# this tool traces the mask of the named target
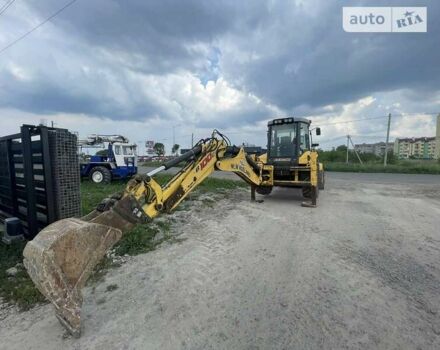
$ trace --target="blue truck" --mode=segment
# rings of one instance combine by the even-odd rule
[[[81,162],[80,167],[81,178],[88,178],[95,183],[109,183],[115,179],[125,179],[137,174],[137,163],[136,144],[131,144],[128,139],[120,135],[94,135],[89,135],[87,139],[79,141],[79,146],[88,148],[90,147],[95,148],[99,147],[103,149],[93,156],[86,162]]]

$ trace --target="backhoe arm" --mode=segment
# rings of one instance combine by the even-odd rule
[[[149,222],[162,212],[170,212],[176,208],[185,197],[216,170],[233,172],[252,186],[252,193],[262,182],[262,163],[245,153],[243,149],[231,146],[228,139],[215,130],[212,137],[201,141],[190,151],[168,162],[145,175],[138,175],[129,181],[124,192],[105,199],[94,211],[80,219],[72,218],[60,220],[48,226],[26,245],[24,252],[24,263],[30,276],[37,287],[55,307],[57,318],[75,337],[80,335],[81,322],[82,288],[98,263],[109,249],[127,232],[136,224]],[[163,186],[154,180],[154,175],[177,165],[185,161],[184,167]]]
[[[261,182],[261,168],[244,152],[243,148],[238,148],[234,146],[228,146],[225,141],[212,137],[209,141],[202,143],[186,154],[169,162],[145,175],[141,175],[134,178],[127,186],[126,192],[132,194],[138,203],[142,203],[142,212],[150,219],[154,218],[162,211],[170,212],[175,209],[184,198],[216,170],[230,171],[235,173],[251,185],[258,186]],[[176,174],[166,185],[162,187],[156,182],[152,176],[177,164],[189,158],[195,159],[188,161],[181,171]]]

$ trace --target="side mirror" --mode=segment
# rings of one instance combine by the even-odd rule
[[[321,135],[321,131],[319,127],[317,127],[316,130],[316,134],[317,136]]]
[[[312,143],[312,147],[314,148],[319,146],[319,144],[317,143]]]

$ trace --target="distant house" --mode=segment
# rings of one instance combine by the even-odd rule
[[[374,154],[377,156],[384,156],[386,147],[386,143],[384,142],[379,142],[377,143],[370,144],[364,143],[355,145],[355,149],[360,153],[369,154]],[[388,152],[393,150],[394,144],[392,143],[388,143]]]

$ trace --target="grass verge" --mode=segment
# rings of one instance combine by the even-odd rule
[[[22,253],[26,242],[18,242],[8,247],[0,242],[0,296],[5,302],[16,304],[22,309],[27,309],[38,303],[43,302],[44,298],[34,286],[22,264],[23,257]],[[115,246],[112,251],[115,256],[134,255],[146,253],[155,249],[158,245],[171,237],[172,221],[165,216],[148,224],[136,226],[132,231],[126,234]],[[81,185],[82,209],[83,214],[89,213],[106,197],[116,192],[123,191],[126,184],[122,182],[114,182],[108,185],[97,185],[85,180]],[[202,193],[220,193],[226,196],[228,191],[247,186],[244,182],[225,179],[207,178],[192,194],[192,200]],[[121,264],[110,257],[105,257],[96,268],[97,273],[93,277],[92,281],[100,280],[110,268],[116,267]],[[158,174],[155,178],[162,185],[170,180],[172,176]],[[18,268],[15,276],[8,276],[5,271],[12,267]]]
[[[44,297],[41,294],[35,287],[33,283],[30,279],[22,264],[22,252],[26,242],[18,242],[9,246],[0,243],[0,296],[6,303],[14,303],[22,309],[25,310],[38,303],[44,301]],[[8,276],[6,271],[14,266],[18,270],[14,276]]]
[[[381,164],[376,163],[354,164],[350,163],[348,164],[336,162],[324,162],[324,168],[326,171],[345,172],[352,172],[375,173],[395,173],[418,174],[440,174],[440,163],[436,162],[426,162],[428,163],[413,162],[407,161],[409,162],[403,162],[396,164],[390,164],[385,167]]]

